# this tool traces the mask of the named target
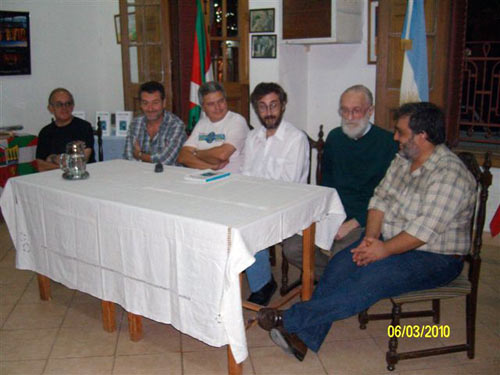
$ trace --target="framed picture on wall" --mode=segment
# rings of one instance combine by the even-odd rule
[[[276,58],[277,42],[277,37],[275,33],[271,35],[252,35],[251,46],[252,58]]]
[[[250,10],[250,33],[265,32],[274,32],[275,18],[275,8],[269,8],[267,9],[254,9]]]
[[[378,10],[379,0],[369,0],[368,3],[368,56],[367,61],[368,59],[368,64],[376,64],[377,58],[376,48],[377,34],[377,30]]]
[[[4,11],[0,11],[0,75],[27,75],[31,74],[30,41],[29,12]]]

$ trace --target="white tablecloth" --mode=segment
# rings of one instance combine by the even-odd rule
[[[346,216],[336,191],[330,188],[281,182],[235,175],[213,183],[201,184],[185,181],[184,176],[194,170],[166,166],[164,173],[154,173],[152,164],[121,160],[113,160],[89,165],[90,179],[79,181],[65,181],[58,170],[9,179],[0,202],[4,216],[17,251],[17,268],[33,270],[67,286],[90,294],[100,299],[118,303],[127,311],[172,325],[181,331],[214,346],[229,344],[236,361],[241,363],[248,355],[242,313],[239,274],[254,262],[255,253],[306,228],[313,222],[317,222],[316,245],[329,249],[334,235]]]

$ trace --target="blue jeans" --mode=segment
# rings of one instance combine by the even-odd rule
[[[251,266],[246,269],[246,273],[250,289],[252,293],[260,290],[264,286],[271,280],[272,273],[269,258],[269,249],[267,248],[262,250],[255,254],[255,262]]]
[[[311,300],[293,305],[290,309],[285,311],[283,316],[284,326],[288,332],[297,334],[304,343],[313,351],[318,351],[330,329],[333,322],[355,315],[382,299],[396,296],[410,291],[427,289],[445,285],[452,281],[462,272],[463,262],[453,256],[415,250],[388,257],[365,266],[358,267],[352,260],[351,249],[355,248],[361,241],[356,242],[340,252],[331,259],[313,294]]]

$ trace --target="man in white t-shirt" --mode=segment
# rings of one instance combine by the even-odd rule
[[[287,95],[281,86],[275,83],[259,83],[251,94],[251,103],[262,125],[257,127],[249,133],[244,146],[244,158],[242,173],[246,175],[299,183],[306,183],[309,170],[309,155],[310,151],[307,137],[305,133],[283,119],[287,101]],[[256,261],[246,271],[251,293],[248,301],[262,305],[267,305],[276,289],[277,285],[272,276],[269,260],[269,253],[266,248],[255,255]]]
[[[223,170],[233,172],[239,172],[241,168],[243,155],[242,153],[246,137],[249,131],[246,121],[241,115],[228,110],[225,91],[220,83],[211,81],[200,86],[198,93],[199,100],[206,116],[199,120],[190,136],[181,149],[177,161],[187,167],[201,169]]]

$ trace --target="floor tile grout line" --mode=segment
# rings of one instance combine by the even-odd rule
[[[14,305],[9,313],[6,317],[0,328],[0,329],[4,329],[4,327],[7,322],[19,303],[19,302],[23,296],[26,292],[29,286],[29,285],[33,280],[35,276],[35,274],[34,273],[28,282],[27,282],[25,287],[23,291],[20,295],[19,297],[14,304]],[[14,269],[17,269],[15,266]]]
[[[53,341],[49,352],[43,369],[42,374],[44,374],[47,368],[49,360],[51,359],[51,355],[55,346],[55,344],[57,341],[59,335],[63,327],[64,321],[66,320],[69,310],[69,309],[72,304],[75,297],[76,293],[74,292],[71,297],[71,298],[66,306],[66,310],[64,315],[57,330],[55,337]],[[48,302],[52,301],[52,296],[51,298]],[[52,280],[51,283],[53,283]]]

